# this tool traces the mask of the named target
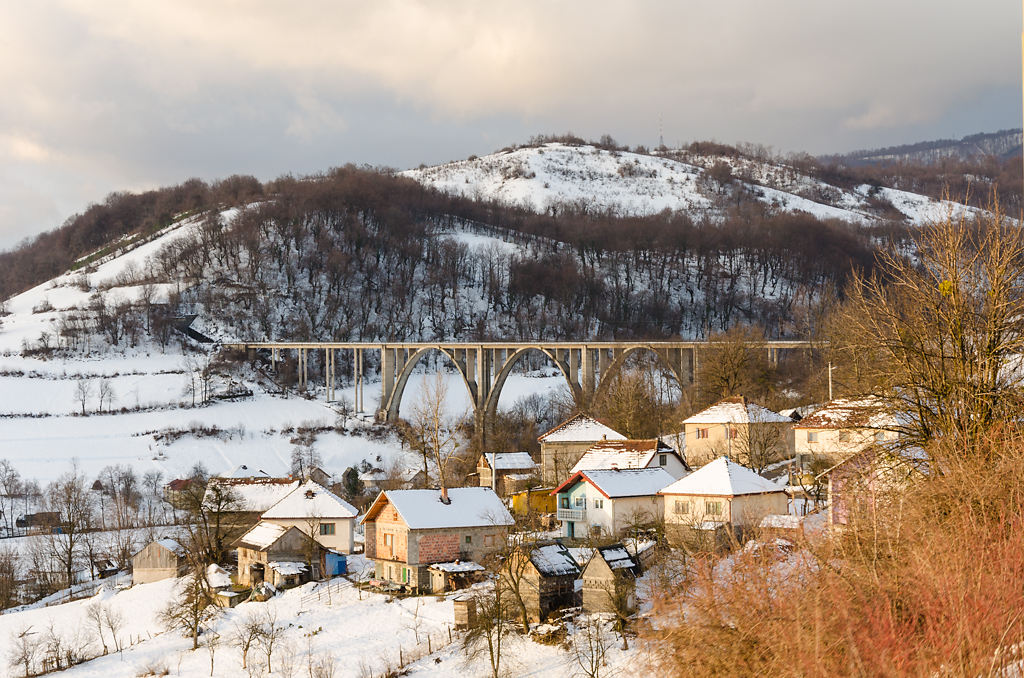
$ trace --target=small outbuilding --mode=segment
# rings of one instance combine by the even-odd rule
[[[152,542],[132,557],[132,578],[133,584],[142,584],[180,576],[186,572],[187,568],[186,549],[177,541],[170,538],[164,538]]]
[[[566,547],[558,542],[530,549],[529,560],[522,571],[520,585],[520,594],[526,607],[530,621],[543,622],[552,611],[575,605],[575,581],[580,577],[580,568]],[[511,556],[518,559],[523,557],[522,551],[518,550]]]
[[[623,544],[619,543],[606,546],[598,547],[583,572],[582,602],[584,611],[591,613],[611,613],[621,615],[631,614],[636,608],[635,581],[641,572],[639,565]]]
[[[323,549],[315,540],[311,540],[296,527],[288,527],[265,521],[261,521],[235,542],[238,558],[238,569],[237,580],[240,585],[253,587],[265,581],[277,588],[288,588],[319,577]]]
[[[498,495],[503,496],[525,489],[530,480],[536,477],[539,467],[527,452],[518,452],[514,453],[483,453],[478,460],[477,469],[480,487],[491,487]]]

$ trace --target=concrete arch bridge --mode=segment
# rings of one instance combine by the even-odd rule
[[[367,352],[378,353],[383,395],[376,413],[379,419],[393,422],[398,419],[402,398],[408,381],[418,363],[429,354],[436,352],[444,356],[457,368],[468,391],[478,420],[490,421],[496,411],[502,388],[517,363],[529,353],[537,352],[547,357],[560,371],[577,400],[587,400],[601,393],[621,370],[631,356],[638,353],[653,354],[662,367],[682,386],[693,383],[698,372],[700,350],[714,347],[716,342],[674,341],[629,341],[595,342],[536,341],[532,342],[390,342],[382,343],[322,342],[247,342],[222,344],[226,348],[245,350],[253,359],[257,350],[269,350],[276,364],[285,352],[296,352],[299,386],[308,386],[308,361],[310,352],[322,352],[327,401],[336,400],[336,359],[339,351],[351,351],[356,390],[355,408],[365,412],[362,397],[364,358]],[[776,362],[781,351],[812,348],[812,343],[807,341],[765,341],[756,346],[766,350],[770,361]]]

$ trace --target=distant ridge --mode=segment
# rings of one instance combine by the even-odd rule
[[[958,140],[948,139],[929,141],[877,149],[855,151],[847,154],[822,156],[821,160],[853,165],[866,165],[897,162],[908,162],[928,164],[947,159],[967,160],[985,156],[992,156],[1003,159],[1021,155],[1024,136],[1020,128],[968,135]]]

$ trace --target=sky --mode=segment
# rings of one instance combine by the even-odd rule
[[[785,152],[832,153],[1021,127],[1021,4],[1004,0],[862,0],[856,3],[809,0],[568,1],[464,2],[174,0],[170,3],[129,0],[2,0],[0,4],[0,251],[51,228],[115,191],[138,191],[198,177],[209,180],[241,173],[265,179],[318,172],[349,162],[404,169],[487,153],[542,133],[572,132],[590,139],[606,134],[628,145],[678,144],[698,140],[757,143]]]

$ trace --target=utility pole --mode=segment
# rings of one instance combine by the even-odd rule
[[[828,363],[828,397],[829,401],[833,401],[833,383],[832,374],[833,366],[830,360]]]

